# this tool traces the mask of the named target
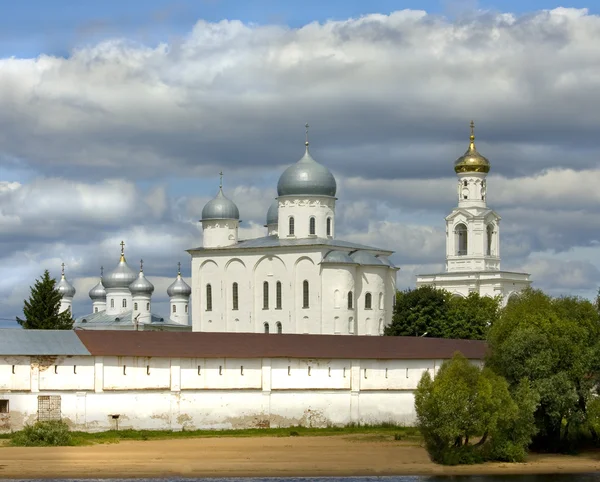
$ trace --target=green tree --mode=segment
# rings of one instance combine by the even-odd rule
[[[447,291],[426,285],[416,289],[397,292],[392,323],[385,330],[385,335],[398,336],[423,336],[444,338],[485,339],[489,328],[499,317],[500,298],[483,297],[476,293],[472,293],[465,298],[453,295]]]
[[[600,331],[600,315],[591,301],[575,297],[565,297],[553,298],[538,290],[528,289],[503,309],[499,319],[491,328],[488,339],[491,353],[486,365],[505,378],[514,391],[521,379],[526,377],[531,381],[533,390],[539,394],[540,400],[535,416],[538,433],[534,440],[535,448],[556,451],[568,449],[588,435],[597,438],[595,424],[588,420],[588,407],[599,381],[600,365],[598,338]]]
[[[415,394],[415,404],[418,426],[424,438],[427,451],[435,462],[446,464],[473,463],[494,460],[516,461],[523,460],[535,429],[533,414],[537,405],[536,394],[531,391],[527,379],[521,382],[517,397],[513,398],[509,392],[507,382],[487,368],[483,369],[471,363],[458,352],[452,360],[444,362],[433,381],[427,371],[423,374]]]
[[[59,313],[60,304],[62,296],[56,288],[56,280],[50,277],[48,270],[45,271],[41,278],[37,280],[31,290],[31,294],[28,300],[24,300],[24,306],[23,311],[25,319],[17,318],[17,322],[25,329],[50,329],[69,330],[73,328],[74,321],[70,310]]]

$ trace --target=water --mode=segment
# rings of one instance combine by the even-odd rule
[[[281,478],[276,477],[268,478],[151,478],[125,479],[3,479],[3,482],[132,482],[600,482],[600,472],[590,474],[528,475],[467,476],[408,476],[386,477],[309,477],[303,478],[299,477]]]

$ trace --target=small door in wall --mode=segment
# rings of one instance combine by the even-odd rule
[[[44,396],[38,396],[38,421],[61,421],[61,396],[54,396],[46,395]]]

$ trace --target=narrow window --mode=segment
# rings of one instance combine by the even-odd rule
[[[388,378],[388,368],[386,368],[385,371],[385,378]]]
[[[97,313],[98,311],[98,307],[95,307],[94,312]]]
[[[348,332],[351,334],[355,333],[354,332],[354,322],[353,317],[350,317],[348,321]]]
[[[487,226],[487,255],[491,257],[492,252],[492,248],[493,230],[493,224],[492,226],[491,224]]]
[[[174,303],[172,306],[172,313],[176,313],[176,306]]]
[[[383,293],[380,293],[379,296],[379,309],[382,310],[383,310],[384,306],[384,297]]]
[[[269,286],[268,282],[265,281],[263,284],[263,309],[268,309],[269,307]]]
[[[234,282],[232,286],[232,308],[233,310],[237,310],[239,309],[238,300],[238,283]]]
[[[219,375],[222,375],[222,366],[219,366]]]
[[[111,298],[110,302],[111,308],[114,308],[115,306],[114,301],[115,300]]]
[[[57,374],[57,368],[58,368],[56,364],[55,366],[55,374]]]
[[[291,376],[291,366],[288,366],[288,370],[287,372],[288,376]]]
[[[343,378],[346,378],[346,367],[344,367],[343,370]]]
[[[269,325],[268,323],[264,323],[264,333],[268,334],[269,332]]]
[[[212,288],[210,284],[206,284],[206,311],[212,311]]]
[[[468,187],[468,183],[467,180],[464,180],[463,183],[464,187]]]
[[[352,291],[349,291],[348,294],[348,303],[347,305],[349,310],[353,309],[353,295]]]
[[[407,366],[406,371],[406,378],[409,378],[409,370]]]
[[[150,303],[146,303],[146,311],[150,311]]]
[[[311,368],[309,365],[308,370],[308,376],[311,376]]]
[[[123,375],[126,375],[126,365],[123,365]]]
[[[303,308],[309,308],[309,283],[306,279],[303,282]]]
[[[328,217],[326,223],[326,230],[327,236],[331,236],[331,219],[332,218]]]
[[[200,364],[197,368],[197,373],[200,377],[201,373],[201,368]]]
[[[74,365],[73,369],[74,367],[74,374],[77,374],[76,369],[76,365]]]
[[[367,370],[365,367],[364,372],[364,378],[367,379]]]
[[[125,308],[127,307],[127,301],[126,299],[122,299],[122,307]]]
[[[461,223],[456,226],[455,231],[455,235],[457,249],[456,254],[460,256],[467,255],[468,246],[467,233],[467,227]]]
[[[136,301],[134,304],[134,310],[138,310],[138,304]]]
[[[240,368],[240,373],[242,377],[244,374],[244,369],[242,365]]]
[[[316,222],[314,217],[311,217],[309,221],[309,233],[310,235],[314,235],[316,231]]]
[[[150,365],[147,365],[147,375],[150,375]]]
[[[282,284],[279,280],[276,284],[276,309],[282,309]]]
[[[188,306],[186,303],[185,308],[185,312],[187,315],[188,311]]]
[[[277,329],[277,333],[280,334],[282,334],[282,324],[281,322],[277,322],[276,325]]]
[[[289,220],[289,235],[294,235],[294,217],[290,217]]]
[[[328,370],[328,377],[331,377],[331,367],[329,367]]]
[[[371,293],[367,293],[365,296],[365,309],[372,309],[372,297]]]
[[[15,365],[12,365],[12,374],[15,374]]]

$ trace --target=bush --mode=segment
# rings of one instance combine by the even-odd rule
[[[69,446],[74,444],[67,424],[61,421],[49,421],[47,422],[37,422],[32,425],[26,425],[23,430],[15,433],[11,440],[11,445],[16,446],[34,447],[35,446]]]

